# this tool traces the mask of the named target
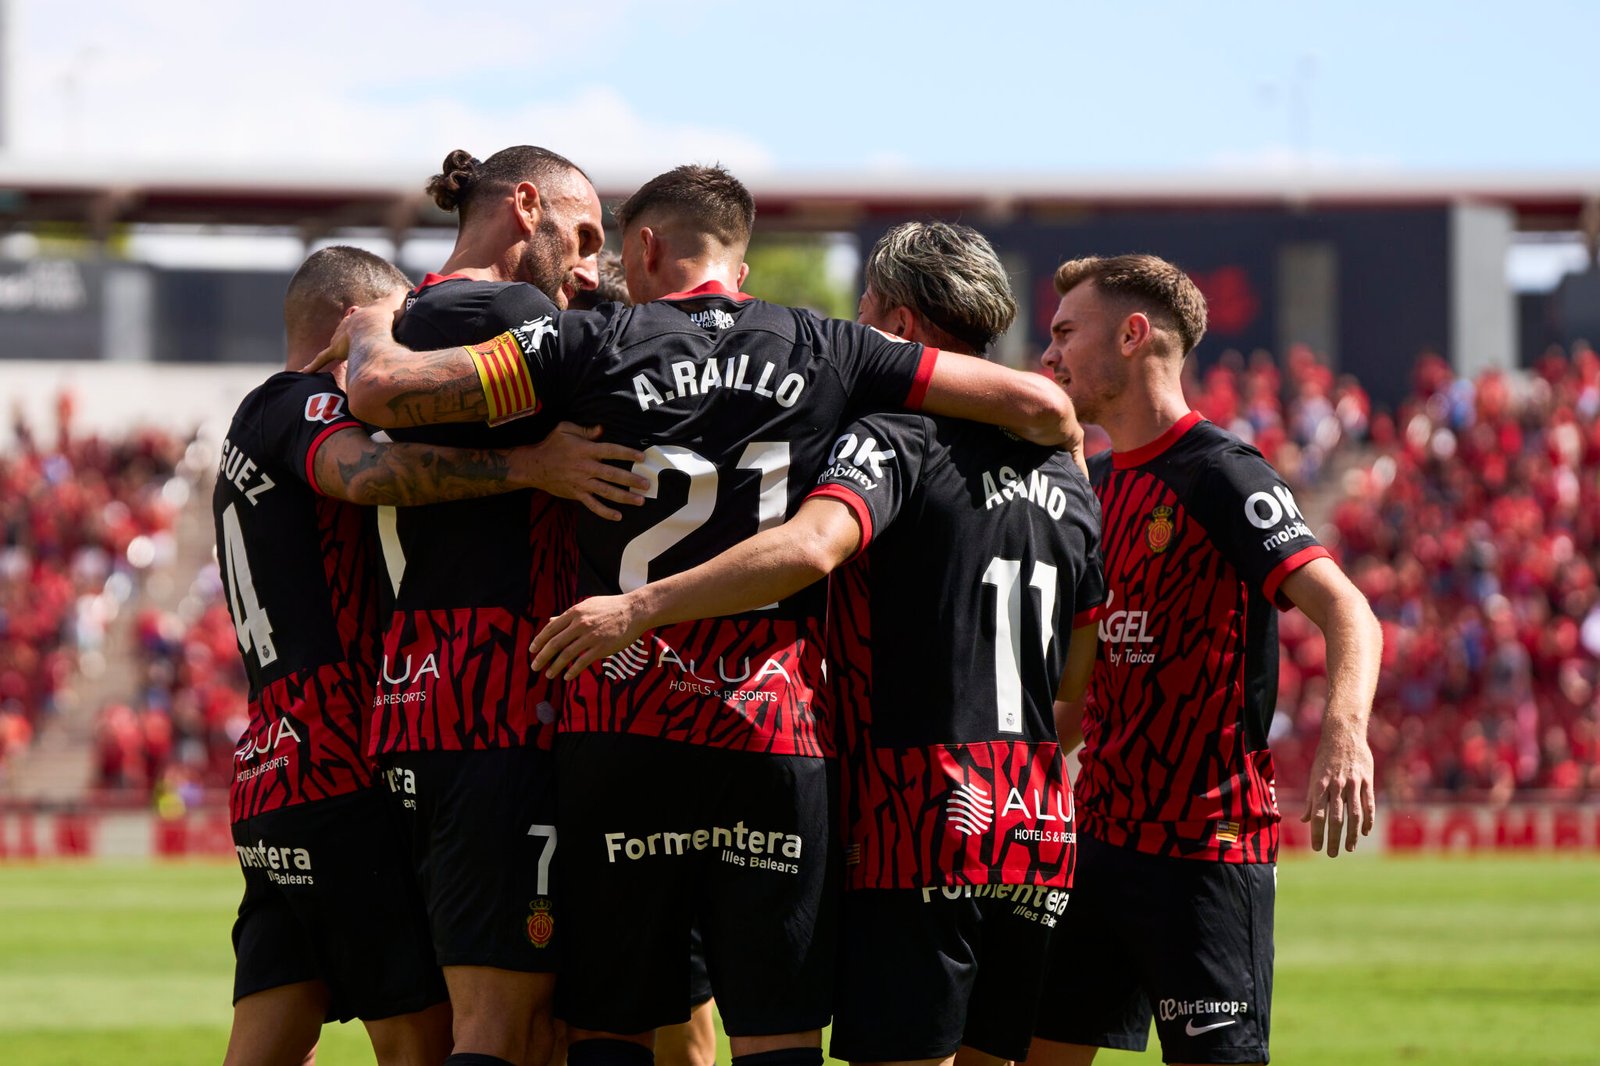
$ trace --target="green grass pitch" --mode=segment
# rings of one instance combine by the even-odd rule
[[[1600,1063],[1600,857],[1382,859],[1359,855],[1338,859],[1298,858],[1280,865],[1277,984],[1274,1009],[1273,1061],[1290,1066],[1416,1064],[1561,1066]],[[220,1063],[229,1019],[231,952],[228,933],[241,882],[236,868],[222,864],[166,865],[0,865],[0,1062],[12,1066],[163,1066]],[[323,1066],[373,1063],[360,1026],[328,1026],[318,1057]],[[1158,1063],[1154,1039],[1146,1055],[1102,1052],[1099,1063]]]

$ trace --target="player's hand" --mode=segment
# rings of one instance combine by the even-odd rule
[[[1301,821],[1311,823],[1311,843],[1314,851],[1322,851],[1325,840],[1328,857],[1337,857],[1342,837],[1345,852],[1354,851],[1359,835],[1369,835],[1374,824],[1375,798],[1373,756],[1365,736],[1346,730],[1325,730],[1318,746],[1312,767],[1305,809]]]
[[[376,302],[358,307],[348,308],[329,343],[302,372],[317,373],[329,366],[347,359],[353,346],[374,335],[383,338],[391,337],[394,323],[403,305],[404,293],[397,290]]]
[[[630,469],[613,465],[609,461],[644,462],[644,455],[635,449],[600,441],[601,427],[585,427],[562,421],[540,444],[517,449],[513,453],[513,480],[528,487],[539,488],[553,495],[578,501],[601,518],[614,521],[621,519],[622,514],[602,501],[633,506],[643,504],[645,497],[639,493],[649,489],[650,481]]]
[[[621,650],[638,639],[645,627],[639,623],[630,597],[626,594],[617,596],[599,596],[586,599],[547,623],[536,636],[530,646],[532,669],[552,679],[559,675],[570,681],[597,660]]]

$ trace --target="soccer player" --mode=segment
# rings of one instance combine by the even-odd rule
[[[650,1030],[684,1017],[689,924],[698,917],[718,1006],[740,1066],[820,1062],[820,1031],[832,1008],[829,738],[819,733],[813,706],[820,672],[819,589],[762,611],[655,630],[603,671],[585,673],[568,690],[558,742],[561,787],[563,920],[573,944],[562,986],[574,1065],[649,1060]],[[609,438],[642,447],[647,501],[614,524],[579,516],[582,592],[617,593],[703,561],[792,512],[821,468],[848,404],[907,406],[995,421],[1048,445],[1080,437],[1069,403],[1054,385],[1029,375],[750,298],[739,292],[755,206],[742,184],[719,168],[687,166],[653,178],[618,209],[632,307],[544,316],[472,348],[410,353],[390,341],[380,314],[353,314],[326,358],[349,348],[353,405],[380,418],[394,413],[393,397],[429,382],[467,401],[439,415],[463,420],[486,408],[492,420],[542,408],[604,425]]]
[[[965,1062],[999,1062],[1027,1055],[1049,934],[1067,903],[1073,840],[1071,796],[1056,734],[1054,702],[1080,700],[1096,653],[1094,625],[1103,597],[1098,548],[1098,503],[1071,456],[978,423],[907,413],[878,413],[859,418],[839,437],[819,484],[792,519],[691,570],[618,596],[587,599],[545,628],[536,641],[535,667],[575,673],[634,642],[645,630],[710,613],[747,611],[787,597],[833,571],[828,657],[842,757],[846,893],[843,901],[839,1001],[833,1029],[833,1056],[857,1062],[947,1062],[965,1045]],[[868,255],[860,321],[944,350],[980,354],[1008,327],[1017,310],[1003,269],[987,240],[968,227],[910,221],[891,229]]]
[[[1260,1063],[1268,1057],[1279,814],[1267,736],[1277,685],[1276,610],[1299,608],[1321,628],[1327,643],[1329,694],[1303,818],[1311,822],[1313,844],[1334,856],[1371,830],[1374,809],[1373,762],[1365,734],[1380,661],[1381,631],[1363,597],[1315,539],[1286,484],[1256,450],[1187,408],[1179,382],[1183,361],[1206,329],[1205,299],[1183,271],[1152,255],[1067,261],[1053,278],[1060,298],[1043,360],[1087,420],[1105,428],[1113,448],[1090,461],[1091,477],[1101,504],[1108,599],[1099,656],[1082,716],[1078,870],[1072,903],[1051,947],[1053,960],[1030,1066],[1088,1063],[1098,1047],[1143,1050],[1153,1013],[1165,1061],[1172,1063]],[[1075,744],[1079,723],[1068,720],[1063,740]]]
[[[654,1054],[656,1066],[714,1066],[716,1043],[714,1018],[715,1002],[706,966],[702,941],[697,929],[691,929],[690,946],[689,1021],[660,1026],[655,1033]],[[595,270],[598,284],[592,289],[579,289],[569,298],[568,307],[572,310],[590,310],[605,302],[630,303],[620,254],[604,250],[597,258]]]
[[[381,572],[370,504],[419,504],[548,483],[538,448],[506,453],[375,442],[347,410],[346,396],[332,375],[298,373],[325,346],[346,308],[390,297],[396,307],[409,282],[387,262],[358,249],[334,246],[311,255],[292,278],[285,299],[288,366],[243,399],[225,439],[213,503],[221,575],[250,684],[250,723],[236,753],[230,800],[234,840],[247,885],[232,936],[237,956],[234,1023],[225,1060],[228,1066],[299,1064],[314,1045],[324,1020],[363,1018],[383,1066],[437,1064],[449,1051],[449,1010],[400,834],[364,751],[365,725],[379,670],[378,623]]]
[[[564,921],[552,901],[557,843],[552,745],[560,688],[530,671],[524,650],[539,624],[574,598],[573,507],[542,492],[517,493],[385,515],[387,561],[397,585],[396,608],[384,638],[384,663],[374,720],[373,746],[406,819],[436,952],[449,986],[454,1014],[454,1063],[543,1065],[554,1041],[549,1013]],[[425,348],[470,342],[524,327],[594,283],[595,259],[603,239],[599,201],[587,177],[572,162],[543,148],[515,145],[479,161],[463,150],[450,153],[428,187],[438,204],[459,216],[458,241],[444,266],[410,293],[394,331],[400,341]],[[473,377],[479,424],[410,428],[468,404],[459,390],[427,383],[391,399],[381,420],[397,439],[477,447],[501,447],[537,441],[566,442],[590,476],[586,504],[603,525],[621,515],[608,504],[639,503],[643,478],[602,460],[637,462],[641,452],[593,441],[593,432],[540,416],[493,428],[482,425],[484,394]]]

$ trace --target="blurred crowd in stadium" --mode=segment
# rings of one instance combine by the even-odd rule
[[[1427,352],[1417,360],[1412,395],[1396,413],[1377,412],[1356,380],[1335,374],[1304,347],[1284,356],[1228,354],[1188,383],[1193,407],[1255,444],[1293,485],[1323,539],[1369,598],[1386,631],[1384,666],[1370,731],[1381,791],[1391,801],[1457,796],[1501,802],[1535,791],[1548,799],[1600,796],[1600,581],[1600,355],[1584,345],[1571,352],[1552,351],[1525,378],[1496,371],[1459,379],[1441,357]],[[188,442],[159,429],[112,441],[66,431],[49,447],[19,425],[16,444],[0,461],[0,784],[81,663],[100,664],[108,604],[129,599],[139,572],[169,549],[179,496],[169,490]],[[220,787],[245,717],[244,676],[213,563],[199,573],[181,611],[142,609],[132,626],[135,676],[124,695],[99,709],[94,788],[102,798],[183,806]],[[1299,794],[1314,753],[1326,683],[1322,641],[1313,624],[1293,612],[1283,616],[1279,701],[1271,739],[1285,796]]]

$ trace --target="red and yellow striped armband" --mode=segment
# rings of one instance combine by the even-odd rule
[[[466,347],[475,367],[487,401],[489,425],[495,425],[536,412],[539,407],[531,376],[515,336],[509,330],[488,341]]]

